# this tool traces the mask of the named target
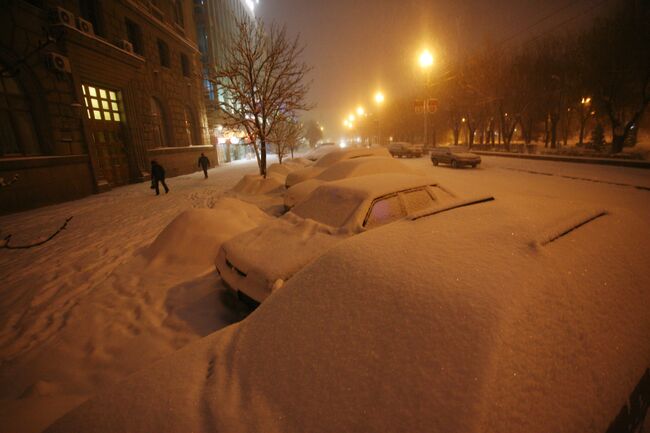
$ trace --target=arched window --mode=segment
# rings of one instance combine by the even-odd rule
[[[196,132],[196,126],[195,119],[190,108],[186,106],[184,112],[184,121],[185,133],[187,140],[187,145],[190,146],[195,145],[199,145],[198,139]]]
[[[2,75],[0,78],[0,156],[9,155],[34,155],[42,153],[39,144],[28,99],[24,95],[17,81],[13,77]]]
[[[167,134],[166,123],[166,118],[164,115],[164,111],[159,101],[153,96],[150,101],[151,105],[152,130],[153,136],[154,148],[165,147],[169,147],[169,142]]]

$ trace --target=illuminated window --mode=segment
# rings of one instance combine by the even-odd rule
[[[84,102],[87,109],[88,118],[94,120],[113,121],[120,122],[122,118],[119,107],[121,93],[110,90],[84,84],[82,87],[82,92],[84,96]]]

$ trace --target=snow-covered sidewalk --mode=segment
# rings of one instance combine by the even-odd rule
[[[196,339],[240,319],[220,300],[221,286],[213,271],[214,252],[209,250],[215,226],[195,214],[186,220],[190,233],[206,235],[192,238],[193,245],[179,245],[183,240],[173,236],[158,246],[158,257],[146,256],[147,248],[161,231],[184,210],[195,208],[209,208],[246,173],[256,173],[257,167],[253,161],[226,165],[211,170],[208,180],[200,173],[168,179],[170,194],[155,196],[147,183],[134,184],[80,200],[0,217],[1,237],[12,234],[12,244],[27,244],[46,238],[69,217],[73,217],[66,229],[50,242],[35,248],[20,250],[0,250],[0,395],[0,432],[38,431],[103,387],[122,378]],[[181,249],[192,251],[188,258],[194,262],[175,260],[174,252]],[[245,220],[247,215],[239,215],[236,219]]]

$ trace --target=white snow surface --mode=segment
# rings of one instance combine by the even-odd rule
[[[146,184],[127,186],[81,200],[0,217],[0,230],[18,244],[46,239],[68,216],[74,216],[67,229],[45,245],[25,250],[0,250],[0,432],[39,432],[67,413],[51,431],[214,431],[220,425],[223,431],[605,431],[649,363],[648,297],[650,178],[649,170],[486,157],[479,169],[434,168],[426,157],[403,162],[424,171],[461,196],[495,195],[491,213],[470,206],[413,221],[416,232],[394,224],[346,240],[298,274],[242,323],[240,313],[224,304],[224,289],[207,258],[229,230],[243,230],[261,215],[251,206],[217,204],[244,175],[258,172],[254,162],[234,163],[209,170],[209,180],[200,173],[169,179],[170,193],[156,198]],[[543,242],[603,209],[609,213],[544,246]],[[222,211],[229,222],[222,227],[202,212],[185,212],[192,209]],[[173,226],[205,223],[206,231],[189,225],[181,236]],[[264,205],[266,195],[241,195]]]
[[[364,176],[383,173],[400,173],[419,174],[408,166],[390,157],[364,157],[341,161],[332,165],[317,176],[299,183],[289,188],[285,194],[284,203],[286,207],[290,208],[303,201],[320,185],[327,182],[348,178]]]
[[[647,335],[650,330],[650,276],[645,272],[650,245],[637,243],[638,236],[648,239],[648,231],[637,217],[618,209],[541,248],[537,236],[576,218],[583,206],[545,200],[532,204],[512,199],[465,207],[423,219],[392,224],[342,242],[295,276],[245,320],[193,344],[80,406],[53,425],[47,432],[182,431],[205,432],[388,432],[564,432],[605,431],[650,363]]]

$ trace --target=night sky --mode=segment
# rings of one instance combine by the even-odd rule
[[[310,100],[318,106],[304,117],[317,120],[325,126],[327,136],[335,140],[343,130],[342,121],[345,115],[360,104],[370,108],[372,95],[380,87],[386,94],[388,104],[391,97],[421,82],[423,78],[416,64],[418,52],[426,45],[436,51],[439,69],[444,69],[444,63],[458,54],[469,55],[488,43],[513,47],[539,35],[565,31],[570,28],[585,26],[611,2],[606,0],[499,0],[491,1],[469,0],[441,1],[411,0],[387,1],[365,0],[261,0],[256,13],[267,23],[274,22],[286,25],[291,36],[299,35],[306,48],[304,60],[314,68],[311,77],[313,81]]]

